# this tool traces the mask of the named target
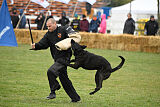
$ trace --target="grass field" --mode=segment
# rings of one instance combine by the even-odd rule
[[[49,50],[37,51],[29,51],[30,45],[20,45],[17,47],[0,47],[0,107],[160,107],[160,54],[145,53],[137,52],[129,52],[109,50],[93,49],[86,49],[89,51],[99,55],[103,56],[111,63],[112,67],[117,66],[121,61],[118,56],[121,55],[125,57],[126,61],[123,67],[119,70],[113,73],[109,79],[103,82],[103,88],[93,96],[88,94],[95,88],[95,84],[94,79],[95,71],[85,70],[81,68],[77,70],[72,69],[68,67],[68,74],[72,82],[78,93],[81,97],[81,102],[77,103],[70,103],[70,98],[66,94],[62,88],[56,92],[58,98],[51,100],[46,100],[45,98],[49,93],[49,86],[47,76],[47,70],[53,63]]]

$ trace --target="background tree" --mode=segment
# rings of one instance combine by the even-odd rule
[[[111,3],[108,5],[106,6],[111,7],[115,7],[123,5],[128,3],[134,0],[111,0]]]

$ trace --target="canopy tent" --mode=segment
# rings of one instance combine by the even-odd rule
[[[132,18],[136,21],[143,18],[149,18],[151,14],[152,15],[156,16],[154,17],[157,18],[157,12],[158,8],[157,4],[157,0],[135,0],[131,2],[131,4],[129,3],[118,7],[112,8],[110,12],[111,18],[107,20],[107,30],[110,30],[111,32],[111,34],[121,34],[123,33],[123,29],[126,18],[127,20],[127,15],[130,11],[130,7],[131,9]]]

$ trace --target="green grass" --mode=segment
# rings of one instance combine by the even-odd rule
[[[95,71],[85,70],[81,68],[77,70],[72,69],[68,67],[68,75],[72,82],[78,93],[81,97],[82,101],[78,103],[70,103],[70,98],[66,94],[62,88],[56,92],[58,98],[51,100],[46,100],[45,97],[50,93],[49,86],[47,76],[47,70],[53,63],[49,50],[37,51],[29,51],[30,45],[20,45],[17,47],[0,47],[0,107],[160,107],[160,54],[145,53],[137,52],[129,52],[109,50],[93,49],[86,49],[89,51],[99,55],[103,56],[111,63],[112,67],[117,66],[121,61],[118,56],[121,55],[125,57],[126,61],[123,67],[119,70],[113,73],[109,79],[103,82],[103,88],[93,96],[88,94],[95,88],[95,84],[94,79]]]

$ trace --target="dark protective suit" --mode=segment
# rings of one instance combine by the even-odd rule
[[[67,66],[61,65],[63,64],[58,63],[58,60],[62,60],[69,61],[72,54],[72,52],[70,48],[68,50],[62,51],[57,50],[57,48],[55,46],[56,43],[66,38],[68,38],[68,34],[75,33],[75,31],[69,26],[60,26],[62,27],[57,27],[53,32],[49,32],[49,30],[39,42],[35,44],[35,50],[48,49],[46,48],[50,47],[50,51],[53,58],[55,62],[48,70],[47,74],[49,82],[51,93],[54,93],[60,86],[57,80],[56,79],[59,75],[59,78],[61,82],[64,89],[69,96],[73,101],[77,101],[80,100],[80,96],[76,93],[76,91],[73,86],[71,81],[69,79],[67,73]]]

